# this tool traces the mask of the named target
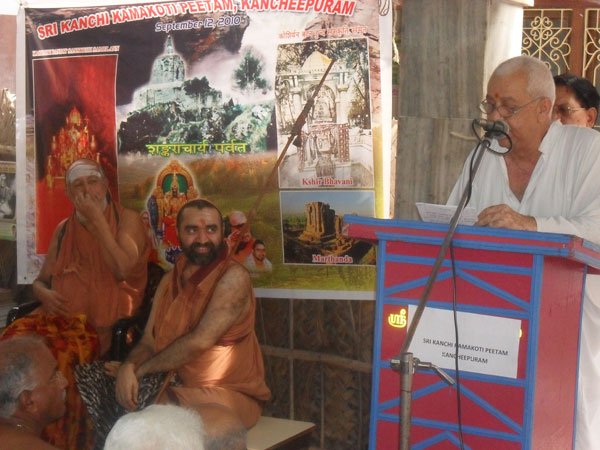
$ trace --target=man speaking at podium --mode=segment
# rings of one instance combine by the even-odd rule
[[[504,121],[510,138],[503,136],[491,145],[501,153],[487,151],[474,178],[469,203],[479,214],[475,225],[575,235],[600,245],[600,134],[592,129],[565,125],[552,121],[555,87],[551,72],[543,62],[528,56],[519,56],[501,63],[494,71],[488,83],[486,96],[479,106],[490,121]],[[581,334],[575,444],[577,450],[589,450],[600,449],[600,276],[587,276]],[[470,156],[448,200],[448,205],[457,205],[469,181]]]

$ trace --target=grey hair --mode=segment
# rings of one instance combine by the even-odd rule
[[[228,430],[225,434],[215,435],[207,435],[206,440],[206,450],[220,450],[224,449],[233,450],[245,450],[247,441],[247,430],[242,426]]]
[[[501,63],[494,71],[492,76],[506,76],[521,72],[527,74],[527,92],[532,98],[543,97],[550,99],[554,104],[555,96],[555,86],[553,77],[551,72],[547,65],[542,61],[536,58],[526,55],[521,55],[507,60]]]
[[[151,405],[143,410],[126,414],[119,419],[109,433],[103,450],[205,450],[204,441],[205,436],[203,423],[200,417],[195,411],[173,405]]]
[[[48,349],[44,342],[40,337],[34,336],[16,336],[0,342],[0,418],[10,418],[16,410],[19,397],[24,390],[32,390],[36,385],[34,368],[36,352],[42,348]]]

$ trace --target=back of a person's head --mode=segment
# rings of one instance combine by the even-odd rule
[[[172,405],[152,405],[141,411],[127,414],[118,420],[108,435],[105,444],[104,450],[205,450],[204,441],[204,427],[199,415],[195,411]]]
[[[18,398],[23,391],[33,389],[36,385],[34,376],[35,364],[35,357],[39,355],[39,351],[43,349],[47,350],[43,340],[36,336],[16,336],[0,342],[0,417],[8,418],[16,411]]]

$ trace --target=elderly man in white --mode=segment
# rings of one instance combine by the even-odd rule
[[[475,207],[479,214],[476,225],[576,235],[600,245],[600,134],[588,128],[565,126],[551,119],[556,90],[551,72],[543,62],[529,56],[520,56],[505,61],[496,68],[488,83],[486,96],[480,106],[490,120],[503,120],[509,125],[512,150],[504,155],[486,152],[474,180],[469,205]],[[587,278],[583,310],[576,423],[576,450],[600,449],[600,276],[591,275]],[[468,160],[447,202],[452,205],[457,205],[469,178]],[[493,145],[508,147],[510,140],[503,138]]]

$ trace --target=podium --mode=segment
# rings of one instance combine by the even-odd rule
[[[411,449],[459,449],[458,406],[459,402],[465,448],[478,450],[545,449],[571,449],[574,441],[579,343],[583,293],[586,274],[600,267],[600,248],[580,238],[567,235],[467,226],[458,226],[453,241],[454,268],[448,251],[438,274],[423,316],[409,350],[424,362],[431,356],[448,363],[442,370],[456,380],[455,361],[459,363],[460,390],[443,382],[433,370],[416,371],[413,379]],[[347,236],[378,242],[377,287],[369,450],[398,449],[400,374],[390,369],[390,359],[398,355],[415,309],[447,230],[447,225],[409,221],[387,220],[344,215],[344,232]],[[454,331],[455,310],[458,317],[458,341],[436,335]],[[467,336],[470,341],[462,341],[460,336]]]

